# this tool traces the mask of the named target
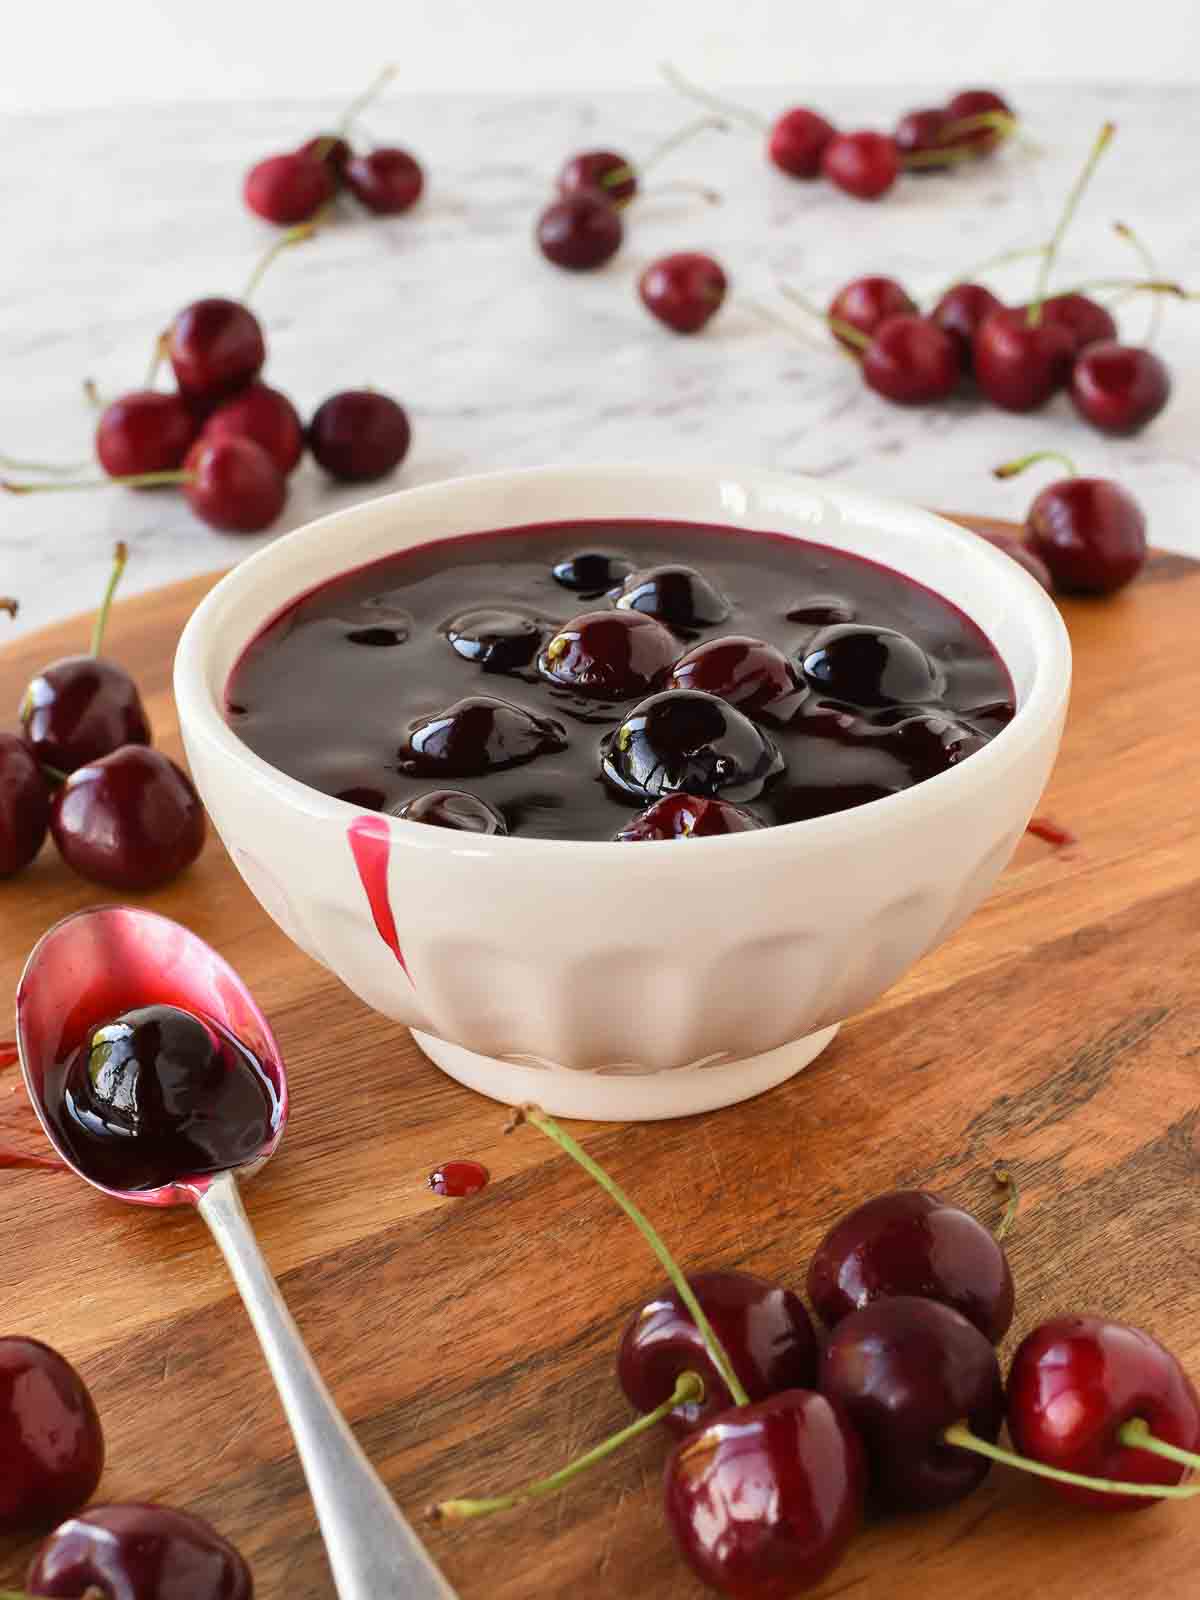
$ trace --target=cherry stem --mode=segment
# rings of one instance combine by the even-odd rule
[[[770,325],[779,329],[810,348],[828,354],[829,346],[812,338],[808,334],[772,309],[749,297],[742,297],[740,303],[755,315]],[[858,359],[849,356],[849,352],[843,350],[840,352],[849,359]]]
[[[1118,1432],[1118,1441],[1130,1448],[1144,1450],[1160,1457],[1193,1469],[1200,1469],[1200,1455],[1188,1451],[1157,1438],[1152,1432],[1144,1419],[1134,1418],[1122,1425]]]
[[[115,545],[113,566],[105,592],[94,623],[89,654],[94,658],[99,657],[114,597],[128,560],[128,546],[122,541]]]
[[[723,203],[723,196],[719,191],[693,181],[684,179],[672,179],[653,186],[649,190],[642,191],[644,195],[657,194],[672,190],[682,191],[694,194],[707,204],[716,205]]]
[[[90,461],[71,463],[50,463],[20,459],[0,454],[0,466],[6,470],[29,472],[37,472],[53,476],[69,475],[79,472],[94,464]]]
[[[41,767],[42,774],[56,784],[65,784],[69,775],[57,769],[42,762]]]
[[[1048,248],[1046,243],[1036,246],[1011,249],[986,259],[964,272],[960,273],[948,283],[937,297],[938,300],[958,285],[976,280],[979,276],[988,271],[1014,262],[1045,254]]]
[[[652,1411],[643,1415],[561,1469],[508,1495],[481,1499],[460,1499],[445,1501],[429,1507],[427,1515],[431,1521],[459,1521],[484,1516],[553,1494],[589,1468],[605,1459],[631,1440],[650,1430],[679,1405],[702,1402],[704,1395],[704,1383],[698,1374],[686,1371],[677,1380],[672,1394]]]
[[[1178,281],[1159,278],[1133,279],[1115,276],[1088,280],[1056,292],[1057,295],[1088,293],[1093,290],[1120,288],[1127,294],[1150,293],[1156,296],[1165,295],[1188,300],[1198,298],[1195,293],[1186,289]]]
[[[726,118],[710,114],[695,119],[658,144],[640,164],[643,173],[650,170],[676,149],[700,133],[708,130],[728,132],[729,126]],[[606,182],[617,182],[625,180],[609,177]]]
[[[856,349],[865,350],[871,344],[871,339],[858,328],[822,310],[789,285],[781,283],[779,292],[811,316],[825,323],[836,336],[854,345]]]
[[[384,66],[367,87],[351,103],[337,125],[337,135],[344,135],[367,106],[399,72],[399,64],[393,63]]]
[[[17,600],[9,597],[0,597],[0,611],[14,619],[18,616],[19,606]]]
[[[1113,230],[1132,247],[1138,256],[1148,277],[1154,279],[1161,277],[1161,273],[1154,258],[1142,239],[1130,226],[1122,222],[1116,222]],[[1156,295],[1152,301],[1152,309],[1145,336],[1145,345],[1152,346],[1156,340],[1160,329],[1163,303]]]
[[[1004,1166],[995,1166],[992,1176],[995,1182],[1006,1194],[1006,1205],[1001,1219],[994,1231],[994,1238],[1001,1243],[1009,1234],[1015,1222],[1020,1200],[1020,1190],[1016,1179],[1010,1169]]]
[[[725,1350],[698,1301],[690,1285],[652,1224],[621,1188],[564,1129],[536,1106],[523,1106],[516,1109],[506,1131],[510,1131],[528,1122],[553,1141],[591,1176],[629,1217],[653,1251],[697,1326],[709,1356],[738,1406],[749,1405],[749,1396],[741,1383]]]
[[[1200,1485],[1158,1485],[1125,1482],[1088,1476],[1049,1466],[1019,1455],[975,1436],[965,1423],[956,1423],[947,1428],[942,1436],[945,1443],[985,1456],[990,1459],[1042,1478],[1095,1491],[1156,1499],[1188,1499],[1200,1494]]]
[[[83,380],[82,390],[85,401],[94,411],[103,411],[107,404],[94,379],[88,377]]]
[[[155,341],[152,352],[143,387],[149,390],[154,388],[159,367],[167,354],[168,340],[168,333],[160,333]]]
[[[15,494],[46,492],[60,492],[117,486],[138,488],[185,484],[194,481],[194,474],[180,470],[170,470],[107,478],[100,478],[67,482],[35,483],[22,482],[0,478],[0,489]]]
[[[1034,296],[1027,311],[1027,326],[1036,327],[1041,323],[1042,310],[1051,271],[1063,238],[1098,163],[1111,142],[1116,130],[1115,123],[1106,122],[1102,127],[1085,162],[1070,191],[1043,258],[1036,283]]]
[[[975,132],[987,130],[997,132],[1001,138],[1011,138],[1019,129],[1018,119],[1010,113],[994,109],[973,114],[950,123],[942,132],[948,146],[953,146],[957,139]]]
[[[1055,461],[1063,465],[1070,477],[1078,477],[1078,470],[1073,460],[1063,453],[1055,450],[1039,450],[1001,465],[993,469],[993,476],[1002,479],[1018,476],[1029,467],[1044,461]]]
[[[770,126],[769,121],[760,114],[714,94],[690,81],[670,62],[664,61],[659,63],[660,74],[668,84],[682,94],[708,107],[719,116],[733,118],[757,131],[766,132]]]
[[[296,245],[312,238],[323,224],[328,220],[333,208],[333,202],[326,202],[312,218],[287,230],[267,248],[253,270],[241,296],[242,302],[248,302],[267,271],[279,255]]]

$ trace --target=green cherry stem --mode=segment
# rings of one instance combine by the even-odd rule
[[[114,597],[128,561],[128,546],[122,541],[116,544],[112,569],[104,595],[94,623],[90,647],[90,653],[93,658],[99,658]]]
[[[99,478],[66,482],[32,483],[0,478],[0,490],[15,494],[23,494],[47,492],[67,492],[77,490],[118,486],[141,488],[184,484],[194,481],[194,475],[180,470],[172,470],[145,473],[113,478]]]
[[[1106,122],[1102,127],[1083,166],[1070,191],[1041,263],[1033,297],[1027,312],[1027,326],[1036,327],[1041,323],[1042,310],[1052,269],[1064,236],[1087,186],[1100,159],[1109,146],[1116,131],[1115,123]]]
[[[1200,1468],[1200,1455],[1188,1451],[1157,1438],[1152,1432],[1144,1419],[1134,1418],[1122,1425],[1118,1432],[1120,1442],[1130,1448],[1139,1449],[1195,1470]]]
[[[825,354],[829,353],[829,344],[819,342],[805,331],[760,302],[748,297],[741,297],[739,303],[746,309],[765,323],[784,332],[793,339],[805,345],[810,349]],[[839,353],[849,359],[858,359],[839,346]]]
[[[1113,226],[1116,234],[1131,246],[1137,255],[1148,278],[1156,279],[1162,276],[1156,261],[1140,236],[1128,225],[1122,222],[1116,222]],[[1155,295],[1151,304],[1151,312],[1145,336],[1146,346],[1152,346],[1156,340],[1160,329],[1163,301]]]
[[[95,463],[91,461],[72,463],[51,463],[27,460],[0,454],[0,469],[24,472],[35,472],[53,476],[70,476],[86,469]]]
[[[564,1129],[536,1106],[523,1106],[516,1109],[508,1127],[509,1132],[524,1123],[529,1123],[554,1142],[590,1175],[599,1186],[626,1212],[666,1271],[671,1282],[696,1324],[710,1358],[729,1390],[736,1406],[749,1405],[749,1397],[737,1376],[726,1352],[699,1303],[690,1285],[652,1224],[621,1188]]]
[[[966,271],[958,273],[935,297],[935,302],[959,284],[975,281],[984,273],[1008,264],[1045,255],[1049,245],[1044,243],[1039,245],[1010,249],[985,259]]]
[[[870,338],[859,329],[848,323],[823,311],[788,284],[780,284],[779,288],[781,293],[801,310],[824,323],[839,339],[843,339],[859,350],[865,350],[871,343]]]
[[[990,1443],[974,1435],[965,1423],[955,1423],[944,1431],[943,1438],[946,1443],[975,1453],[1030,1474],[1053,1481],[1100,1492],[1155,1499],[1188,1499],[1200,1494],[1200,1485],[1158,1485],[1124,1482],[1087,1476],[1048,1466]]]
[[[313,237],[322,225],[328,222],[334,203],[330,201],[320,208],[312,218],[287,230],[267,248],[255,266],[242,293],[241,300],[247,303],[260,284],[266,272],[277,258],[287,250]]]
[[[428,1508],[427,1515],[431,1521],[460,1521],[484,1516],[553,1494],[571,1482],[574,1478],[620,1449],[623,1445],[654,1427],[679,1405],[700,1402],[704,1396],[704,1383],[697,1373],[685,1372],[677,1380],[673,1393],[654,1410],[643,1415],[563,1468],[508,1495],[478,1499],[458,1499],[441,1502]]]
[[[994,1230],[994,1237],[1000,1243],[1009,1235],[1015,1222],[1020,1202],[1020,1190],[1016,1178],[1008,1167],[998,1164],[993,1170],[993,1179],[997,1186],[1005,1192],[1006,1200],[1004,1212],[1000,1221]]]
[[[660,74],[670,86],[685,96],[705,106],[722,118],[732,118],[759,132],[766,132],[770,126],[769,120],[756,112],[714,94],[691,81],[670,62],[664,61],[659,63]]]
[[[1005,479],[1017,476],[1033,465],[1046,461],[1060,462],[1070,477],[1078,477],[1078,470],[1071,458],[1061,452],[1053,450],[1039,450],[1001,465],[993,469],[993,477]]]
[[[345,135],[358,117],[396,75],[399,70],[399,63],[392,63],[384,66],[367,87],[350,104],[337,126],[337,135]]]

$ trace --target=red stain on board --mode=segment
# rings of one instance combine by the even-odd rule
[[[0,1169],[18,1169],[64,1171],[69,1170],[64,1162],[54,1157],[46,1157],[0,1145]]]
[[[412,981],[399,942],[388,891],[388,868],[391,846],[390,832],[385,818],[374,815],[365,815],[354,820],[349,826],[348,837],[359,878],[367,898],[378,933],[391,950],[407,977]]]
[[[427,1186],[435,1193],[441,1196],[459,1198],[477,1193],[485,1187],[489,1180],[489,1170],[478,1162],[471,1160],[455,1160],[442,1163],[430,1173],[427,1179]]]
[[[1034,816],[1027,825],[1027,831],[1057,849],[1066,849],[1079,843],[1078,836],[1049,816]]]
[[[15,1064],[19,1058],[17,1047],[14,1041],[0,1040],[0,1071]]]

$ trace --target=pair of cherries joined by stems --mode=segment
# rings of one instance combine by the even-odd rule
[[[0,1537],[50,1531],[31,1561],[23,1592],[0,1591],[0,1600],[26,1600],[26,1596],[93,1596],[129,1600],[251,1600],[253,1586],[249,1568],[240,1553],[201,1518],[162,1505],[133,1503],[99,1505],[81,1511],[100,1482],[105,1459],[105,1441],[97,1408],[80,1374],[61,1354],[37,1340],[19,1336],[0,1338]]]
[[[859,1206],[831,1229],[815,1252],[807,1275],[808,1298],[829,1332],[822,1348],[801,1298],[782,1285],[731,1270],[684,1276],[648,1219],[573,1138],[537,1108],[526,1107],[513,1122],[530,1122],[576,1160],[629,1215],[670,1276],[669,1285],[633,1315],[622,1334],[617,1357],[618,1382],[642,1417],[559,1472],[506,1496],[444,1502],[430,1509],[434,1519],[458,1522],[550,1495],[632,1438],[662,1422],[678,1438],[666,1465],[663,1490],[665,1517],[684,1560],[709,1587],[740,1600],[784,1600],[820,1582],[842,1558],[859,1525],[865,1503],[907,1511],[947,1506],[975,1490],[997,1460],[1045,1479],[1063,1496],[1107,1511],[1144,1509],[1158,1499],[1191,1497],[1200,1490],[1181,1481],[1200,1461],[1200,1398],[1172,1355],[1147,1334],[1096,1317],[1064,1316],[1042,1323],[1021,1342],[1005,1385],[994,1346],[1011,1325],[1015,1302],[1012,1275],[1001,1242],[1016,1213],[1017,1191],[1007,1172],[995,1174],[1010,1192],[1005,1218],[994,1235],[968,1213],[925,1191],[893,1191]],[[1005,1420],[1020,1456],[995,1443]]]
[[[65,862],[82,877],[120,891],[146,891],[167,883],[195,861],[206,839],[206,818],[198,793],[186,773],[152,745],[152,731],[137,687],[123,667],[101,655],[108,614],[126,559],[125,545],[118,545],[108,590],[96,620],[89,654],[63,658],[45,667],[29,684],[20,706],[21,733],[0,733],[0,879],[15,875],[35,859],[49,832]]]

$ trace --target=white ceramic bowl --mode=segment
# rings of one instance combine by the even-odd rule
[[[216,586],[189,621],[178,650],[174,684],[187,755],[212,820],[248,885],[288,936],[376,1010],[411,1028],[423,1051],[459,1081],[505,1102],[534,1101],[560,1115],[624,1120],[676,1116],[735,1102],[790,1077],[824,1048],[840,1021],[867,1005],[973,912],[1009,859],[1040,796],[1058,747],[1069,692],[1070,646],[1056,607],[1012,559],[935,515],[822,482],[747,470],[602,468],[516,470],[400,492],[318,520],[248,559]],[[772,530],[864,554],[941,592],[980,626],[1009,667],[1019,699],[1015,719],[971,760],[899,794],[828,817],[738,835],[645,845],[470,836],[388,817],[374,823],[402,965],[379,933],[349,846],[349,827],[367,814],[270,768],[223,721],[223,688],[246,643],[290,600],[348,569],[432,539],[558,519],[642,516]]]

